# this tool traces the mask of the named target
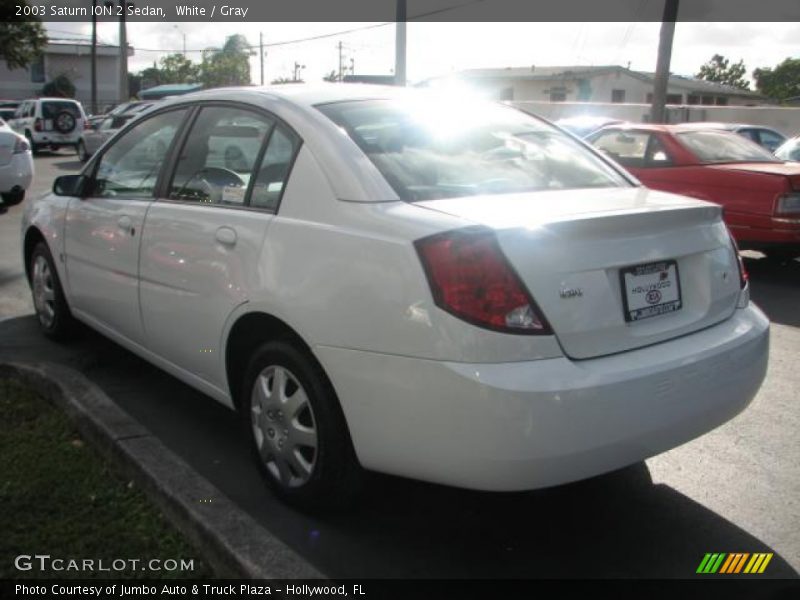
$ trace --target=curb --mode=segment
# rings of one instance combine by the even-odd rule
[[[0,376],[14,379],[27,384],[45,398],[64,410],[82,434],[106,457],[117,465],[146,492],[167,517],[197,548],[219,576],[225,578],[266,579],[325,579],[320,572],[241,509],[136,421],[114,403],[101,389],[75,370],[50,363],[30,363],[0,362]],[[200,498],[215,498],[213,503],[199,503]]]

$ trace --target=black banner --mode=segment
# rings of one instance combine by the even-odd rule
[[[127,21],[174,22],[288,22],[396,21],[399,0],[291,0],[188,0],[184,2],[173,0],[113,0],[107,7],[104,1],[97,1],[96,16],[100,19],[118,19],[123,12]],[[475,22],[574,22],[661,21],[663,13],[663,0],[411,0],[407,0],[406,17],[408,21]],[[681,0],[677,21],[750,22],[787,22],[800,21],[800,2],[792,0]],[[93,8],[92,0],[29,0],[25,3],[12,0],[0,0],[0,7],[9,13],[4,19],[25,19],[36,18],[44,21],[75,22],[91,20]]]
[[[662,598],[712,598],[760,600],[780,600],[800,597],[800,581],[758,579],[754,577],[732,579],[710,577],[705,579],[683,580],[372,580],[163,580],[4,580],[0,586],[0,597],[7,599],[41,598],[56,599],[79,598],[100,598],[104,600],[141,598],[158,598],[250,600],[270,598],[376,600],[406,600],[456,598],[478,598],[511,600],[518,598],[646,598],[650,600]]]

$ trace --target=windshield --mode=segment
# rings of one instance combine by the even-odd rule
[[[704,131],[692,131],[678,132],[677,137],[684,146],[695,154],[702,163],[756,162],[776,162],[776,158],[767,150],[737,134],[721,131],[702,130]]]
[[[509,107],[487,103],[455,103],[420,97],[413,99],[352,101],[321,105],[316,107],[346,131],[382,174],[402,200],[416,201],[484,194],[499,194],[543,190],[629,186],[624,177],[568,135],[530,116]]]
[[[800,161],[800,137],[794,138],[787,141],[775,151],[775,156],[781,160],[788,161]]]

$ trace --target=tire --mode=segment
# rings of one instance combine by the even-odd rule
[[[769,250],[764,250],[767,260],[774,263],[781,264],[785,264],[790,262],[799,256],[797,251],[782,249],[773,249]]]
[[[31,149],[32,154],[35,155],[39,154],[40,149],[38,145],[33,142],[32,134],[28,131],[26,131],[25,136]]]
[[[89,159],[89,155],[87,152],[83,141],[82,140],[77,143],[76,150],[77,154],[80,161],[85,163]]]
[[[66,339],[74,333],[76,324],[65,299],[52,256],[45,242],[40,242],[33,250],[30,261],[31,287],[37,317],[43,333],[49,338],[59,340]]]
[[[280,499],[293,506],[312,513],[346,508],[354,503],[362,488],[363,472],[357,461],[344,417],[332,386],[317,361],[305,350],[285,341],[271,341],[259,347],[250,360],[243,382],[243,396],[240,403],[242,422],[252,451],[264,480]]]
[[[75,130],[77,126],[77,119],[72,113],[67,110],[63,110],[57,113],[53,121],[53,126],[59,133],[68,134]]]
[[[15,206],[19,204],[24,201],[25,195],[25,190],[18,190],[2,194],[3,205],[8,208],[8,207]]]

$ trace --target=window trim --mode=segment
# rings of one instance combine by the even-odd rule
[[[304,143],[303,138],[286,121],[267,109],[245,102],[233,100],[217,100],[181,103],[180,106],[190,108],[190,114],[179,133],[175,138],[171,147],[162,173],[165,177],[163,182],[159,180],[155,188],[154,202],[195,206],[210,209],[219,209],[253,211],[270,214],[277,214],[279,210],[287,185],[291,177],[296,159]],[[269,143],[276,128],[280,124],[292,134],[298,142],[291,159],[284,184],[275,209],[271,210],[266,208],[250,206],[252,185],[249,181],[242,206],[201,203],[169,198],[168,192],[174,176],[180,154],[202,109],[208,107],[215,107],[236,108],[260,114],[272,120],[272,126],[256,158],[256,163],[260,165]],[[168,108],[175,108],[179,105],[172,105]]]
[[[175,142],[181,135],[192,112],[191,106],[181,105],[172,105],[151,113],[141,120],[135,119],[128,122],[115,136],[121,138],[129,133],[134,127],[151,119],[167,113],[180,110],[189,109],[180,124],[167,151],[166,158],[154,185],[153,192],[148,201],[155,201],[160,191],[165,170],[170,164],[171,156],[174,152]],[[118,140],[103,151],[95,154],[80,173],[86,180],[82,187],[81,198],[97,197],[89,195],[88,191],[92,188],[92,184],[95,180],[99,165],[106,153],[117,144]],[[132,200],[135,198],[123,198]]]

